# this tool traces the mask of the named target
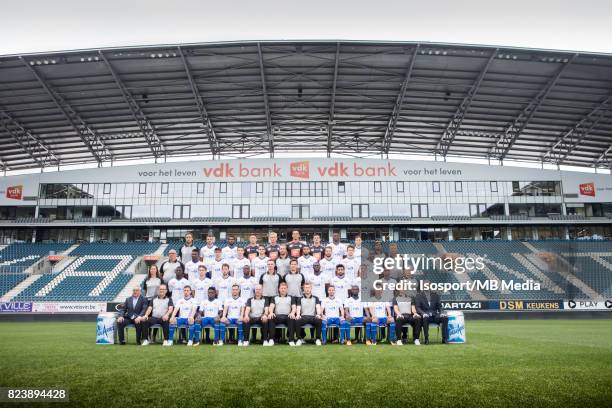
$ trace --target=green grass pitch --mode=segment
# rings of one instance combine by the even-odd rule
[[[0,354],[1,368],[0,387],[69,387],[71,405],[104,407],[115,406],[262,406],[271,407],[360,406],[433,407],[504,406],[595,407],[612,406],[612,320],[492,321],[467,321],[466,325],[468,342],[464,345],[441,345],[392,347],[386,344],[370,347],[359,345],[290,348],[282,344],[268,349],[255,344],[243,349],[230,344],[221,348],[205,345],[195,348],[177,345],[169,349],[155,346],[95,346],[95,323],[0,323]]]

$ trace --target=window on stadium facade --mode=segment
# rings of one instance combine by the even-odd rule
[[[35,207],[31,206],[24,207],[20,206],[0,206],[0,220],[13,220],[19,218],[34,217],[35,213]]]
[[[191,209],[190,205],[174,205],[173,208],[173,218],[176,219],[189,219],[191,216]]]
[[[352,218],[369,218],[369,205],[367,204],[352,204]]]
[[[58,206],[56,207],[39,207],[39,218],[47,218],[51,220],[71,220],[81,218],[92,217],[92,206]]]
[[[273,197],[329,197],[329,187],[327,182],[273,182]]]
[[[558,181],[512,181],[512,196],[557,196],[561,195],[561,183]]]
[[[309,219],[310,217],[310,206],[308,205],[292,205],[292,218],[299,219]]]
[[[561,204],[535,204],[531,203],[529,204],[509,204],[510,215],[525,215],[529,217],[545,217],[549,214],[561,214]]]
[[[480,227],[481,240],[507,240],[507,230],[505,227],[489,226]]]
[[[470,205],[469,203],[470,209],[470,217],[482,217],[485,215],[483,215],[486,211],[486,204],[476,203],[471,203]]]
[[[110,217],[114,219],[132,219],[132,205],[117,205],[115,206],[101,205],[97,207],[97,217]]]
[[[233,205],[232,208],[232,218],[237,219],[246,219],[250,218],[250,205],[241,204],[239,205]]]
[[[43,199],[77,199],[81,198],[85,199],[89,198],[93,198],[93,195],[89,193],[90,186],[87,182],[83,184],[41,184],[40,186],[39,197]]]
[[[428,218],[429,216],[429,211],[428,204],[411,204],[411,217],[414,218]]]
[[[398,232],[398,238],[401,240],[429,240],[433,241],[448,240],[449,233],[448,232],[448,228],[444,227],[428,228],[413,227],[407,228],[401,227]]]

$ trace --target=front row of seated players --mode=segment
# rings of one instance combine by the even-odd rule
[[[134,294],[126,300],[124,316],[118,318],[120,343],[124,345],[123,330],[126,324],[135,324],[139,341],[142,335],[142,345],[147,345],[149,328],[154,325],[161,326],[164,337],[164,346],[172,346],[176,329],[180,327],[188,328],[188,345],[199,346],[202,329],[212,329],[214,333],[214,345],[224,345],[227,328],[237,328],[238,346],[249,346],[252,327],[260,327],[263,346],[273,346],[276,327],[286,327],[289,346],[299,346],[303,344],[303,334],[308,327],[315,331],[315,344],[320,345],[326,343],[328,327],[339,328],[339,340],[341,344],[351,345],[350,329],[365,330],[366,344],[373,345],[377,343],[379,327],[388,330],[387,338],[394,346],[403,344],[402,339],[396,336],[397,329],[403,331],[406,324],[413,328],[414,344],[419,345],[420,330],[424,327],[425,343],[428,343],[428,326],[430,322],[441,324],[443,341],[446,342],[446,330],[447,318],[441,311],[438,294],[426,292],[417,294],[415,302],[400,293],[394,298],[391,306],[382,299],[382,291],[377,291],[373,302],[365,303],[360,300],[358,285],[351,285],[348,298],[342,302],[336,295],[336,288],[332,285],[328,287],[328,296],[321,300],[312,294],[312,285],[308,282],[303,284],[303,297],[292,297],[288,295],[288,288],[286,282],[280,282],[278,295],[265,298],[262,284],[256,286],[252,297],[245,301],[240,295],[240,285],[234,284],[231,288],[231,296],[222,301],[218,299],[216,288],[208,287],[206,299],[199,301],[192,297],[192,287],[186,286],[182,289],[183,295],[175,304],[167,295],[168,291],[165,284],[160,285],[159,295],[150,301],[143,314],[134,313],[134,307],[144,300],[137,287]],[[407,341],[407,333],[397,333]]]

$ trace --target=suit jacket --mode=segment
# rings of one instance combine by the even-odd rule
[[[141,295],[138,299],[136,303],[135,308],[133,302],[133,296],[130,296],[125,300],[123,309],[124,317],[130,318],[134,318],[138,316],[144,316],[148,306],[148,302],[146,298]]]
[[[432,315],[437,315],[443,312],[443,310],[440,299],[439,295],[435,292],[430,292],[430,300],[428,303],[426,295],[423,291],[416,294],[415,303],[415,307],[418,314],[422,315],[425,313]]]

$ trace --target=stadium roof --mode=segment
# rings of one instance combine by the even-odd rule
[[[0,168],[10,170],[139,159],[194,155],[241,157],[279,152],[314,152],[351,155],[424,154],[542,162],[591,167],[612,167],[612,55],[606,54],[427,43],[303,41],[213,43],[84,50],[0,57]]]

